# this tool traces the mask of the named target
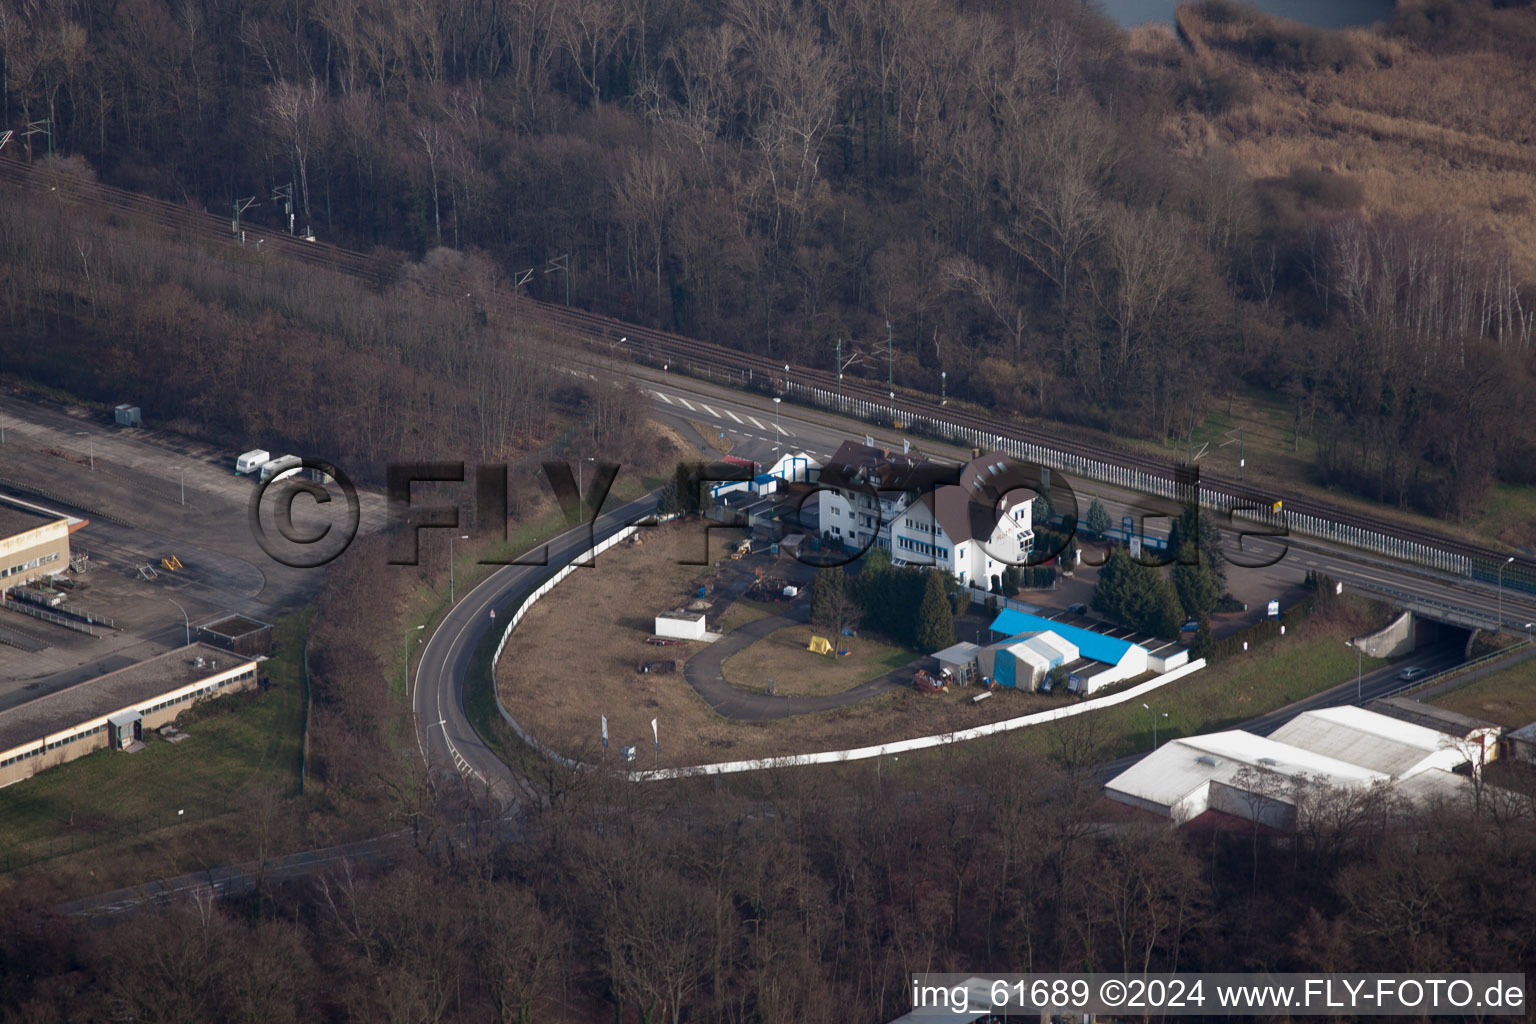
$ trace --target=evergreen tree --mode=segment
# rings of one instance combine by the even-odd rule
[[[1210,624],[1208,615],[1202,613],[1199,617],[1198,627],[1190,651],[1191,657],[1196,659],[1203,658],[1210,658],[1214,650],[1214,639]]]
[[[1177,639],[1184,616],[1176,591],[1170,582],[1161,578],[1155,569],[1147,569],[1152,578],[1146,615],[1138,627],[1144,631],[1166,639]]]
[[[965,585],[952,573],[946,571],[943,575],[946,591],[955,617],[963,616],[969,611],[972,603],[971,598],[971,589]]]
[[[1186,542],[1179,551],[1178,557],[1171,569],[1170,577],[1186,618],[1198,618],[1214,610],[1219,599],[1219,592],[1204,559],[1199,558],[1193,542]]]
[[[862,572],[873,572],[877,573],[888,571],[892,568],[891,554],[888,549],[875,545],[870,548],[861,558]]]
[[[1032,500],[1031,507],[1031,521],[1035,524],[1045,524],[1055,512],[1048,496],[1039,493]]]
[[[678,462],[673,477],[663,489],[658,501],[658,510],[664,514],[696,514],[702,510],[701,481],[706,471],[702,463]]]
[[[1172,585],[1162,577],[1157,569],[1132,560],[1125,549],[1116,547],[1100,571],[1092,602],[1096,610],[1136,630],[1166,637],[1176,637],[1183,620],[1177,594]]]
[[[1001,591],[1004,596],[1010,598],[1014,597],[1019,593],[1021,584],[1021,572],[1017,566],[1009,566],[1001,575]]]
[[[1180,552],[1186,543],[1194,543],[1202,563],[1208,571],[1219,595],[1226,589],[1225,558],[1221,552],[1219,530],[1212,516],[1192,503],[1186,507],[1170,528],[1168,551]]]
[[[1123,620],[1129,584],[1129,576],[1134,566],[1124,548],[1115,547],[1099,571],[1098,580],[1091,602],[1093,609],[1108,617]]]
[[[927,579],[915,626],[914,646],[924,653],[930,654],[955,644],[952,609],[945,595],[944,581],[940,572],[926,572]]]
[[[1096,497],[1090,505],[1086,518],[1086,527],[1089,533],[1095,537],[1103,537],[1112,526],[1111,518],[1103,501]]]

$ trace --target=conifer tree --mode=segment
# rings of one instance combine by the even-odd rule
[[[923,652],[930,654],[955,644],[952,609],[945,595],[944,583],[940,573],[931,570],[925,574],[927,578],[921,604],[918,611],[914,640],[914,646]]]

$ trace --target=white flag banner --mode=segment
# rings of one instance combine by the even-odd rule
[[[608,749],[609,741],[608,727],[605,715],[601,717],[601,726],[602,744],[604,749]]]
[[[651,721],[653,732],[653,740],[656,746],[659,750],[659,737],[657,729],[657,719],[653,718]]]

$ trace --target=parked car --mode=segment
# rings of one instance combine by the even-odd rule
[[[1075,603],[1068,606],[1066,610],[1068,614],[1086,615],[1088,611],[1088,606],[1084,603]]]
[[[1405,668],[1398,674],[1398,678],[1405,682],[1412,682],[1425,676],[1427,672],[1426,668],[1415,666]]]
[[[1181,632],[1193,632],[1198,630],[1199,624],[1196,619],[1191,618],[1185,621],[1181,627]]]

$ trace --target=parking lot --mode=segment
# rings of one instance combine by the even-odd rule
[[[0,629],[27,638],[35,652],[0,643],[0,709],[183,644],[187,631],[222,614],[240,613],[266,622],[313,599],[323,580],[323,570],[292,568],[272,559],[253,539],[247,515],[256,482],[232,473],[237,453],[151,428],[121,428],[94,411],[0,393],[0,492],[89,520],[71,535],[71,554],[88,556],[85,572],[68,574],[78,584],[65,598],[67,605],[111,621],[111,627],[93,625],[94,636],[11,610],[0,608]],[[344,519],[345,503],[337,500],[323,506],[302,497],[293,504],[295,528],[306,534]],[[360,495],[361,531],[377,530],[385,521],[383,497],[363,491]]]

